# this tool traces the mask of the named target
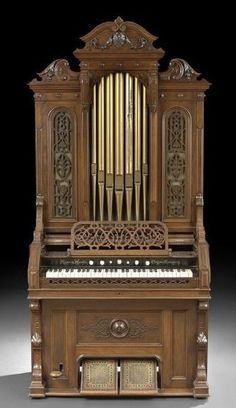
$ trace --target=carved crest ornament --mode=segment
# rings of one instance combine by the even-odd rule
[[[148,42],[143,36],[139,38],[137,43],[136,44],[131,41],[126,33],[127,26],[121,17],[117,17],[119,18],[115,19],[113,28],[114,34],[111,35],[105,43],[101,44],[97,38],[95,38],[91,41],[91,45],[95,48],[97,48],[103,50],[108,48],[113,45],[118,48],[122,47],[126,44],[132,49],[138,49],[142,48],[146,46]]]

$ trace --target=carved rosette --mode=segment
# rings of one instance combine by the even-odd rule
[[[176,58],[177,59],[172,59],[169,64],[168,70],[164,72],[161,72],[160,75],[161,79],[166,80],[196,80],[201,74],[195,71],[186,61],[182,59]]]

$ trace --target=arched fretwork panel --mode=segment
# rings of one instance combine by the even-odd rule
[[[75,208],[74,210],[73,177],[73,155],[75,139],[74,128],[74,118],[72,113],[66,108],[58,108],[52,112],[49,118],[51,133],[51,164],[52,168],[51,177],[52,210],[52,217],[59,219],[69,219],[74,217]]]
[[[163,170],[163,211],[164,219],[172,220],[179,219],[189,219],[190,215],[190,204],[191,197],[190,193],[191,185],[191,130],[191,117],[188,111],[180,107],[174,107],[167,111],[163,117],[163,161],[164,165]]]

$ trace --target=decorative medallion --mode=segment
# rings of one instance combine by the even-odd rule
[[[127,335],[129,331],[129,325],[127,321],[125,320],[112,320],[111,324],[110,325],[110,331],[112,335],[113,336],[119,338],[127,336]]]

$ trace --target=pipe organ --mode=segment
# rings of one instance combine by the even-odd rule
[[[141,219],[146,220],[147,216],[148,137],[148,110],[146,96],[146,88],[137,77],[133,77],[128,73],[115,73],[101,78],[98,83],[93,86],[92,119],[91,162],[93,220],[106,220],[111,221],[115,219],[119,221],[123,219],[128,221]]]
[[[83,37],[84,47],[73,52],[80,62],[78,70],[73,72],[66,60],[55,60],[28,85],[34,92],[36,116],[36,180],[37,186],[36,225],[30,251],[28,274],[32,335],[32,379],[29,396],[36,398],[51,396],[190,396],[203,398],[208,396],[207,371],[207,317],[210,294],[210,272],[209,255],[203,221],[203,139],[204,93],[210,85],[183,59],[172,59],[166,71],[159,71],[159,62],[165,51],[152,45],[156,38],[136,23],[122,20],[119,16],[115,21],[101,24]]]

